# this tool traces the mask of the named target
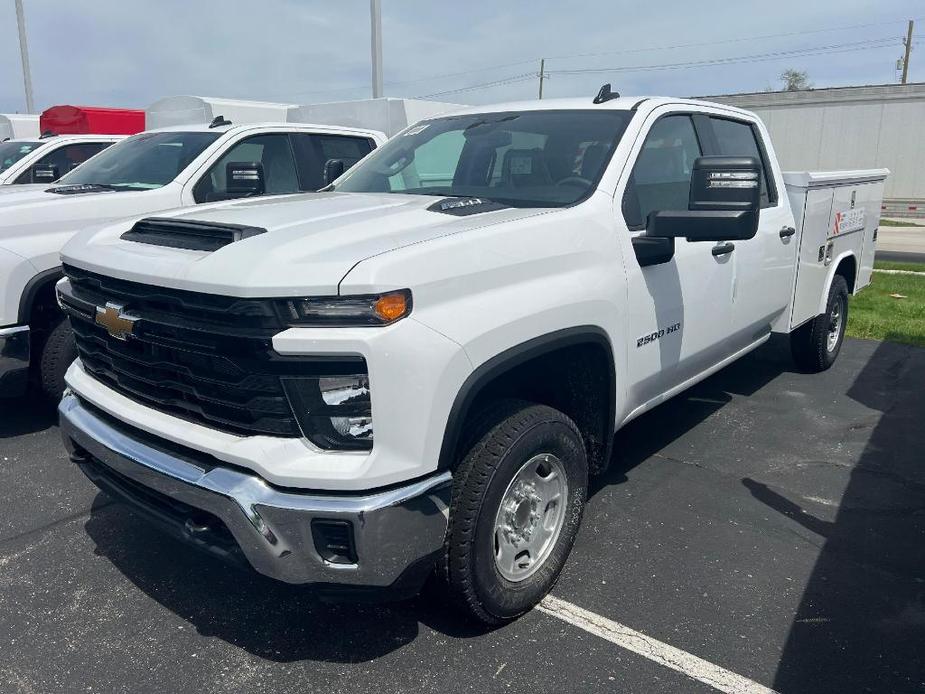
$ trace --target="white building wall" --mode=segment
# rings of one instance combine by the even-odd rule
[[[885,188],[885,199],[925,202],[925,84],[913,84],[809,90],[798,92],[776,92],[703,97],[707,99],[751,110],[757,113],[766,124],[783,167],[790,170],[862,169],[886,167],[892,171]]]

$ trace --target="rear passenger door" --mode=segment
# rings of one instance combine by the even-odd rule
[[[758,232],[752,239],[735,241],[735,249],[732,255],[734,271],[731,339],[737,350],[743,348],[769,333],[774,323],[787,309],[791,295],[798,237],[788,234],[794,223],[779,174],[771,165],[771,159],[757,124],[723,116],[710,116],[709,121],[712,141],[709,146],[719,155],[756,157],[761,163],[762,171],[760,183],[761,207]]]
[[[631,377],[630,398],[635,406],[654,404],[672,389],[718,363],[730,354],[727,338],[731,322],[733,265],[728,254],[713,255],[713,243],[674,240],[674,255],[668,262],[643,266],[633,251],[626,255],[628,335],[628,373]],[[669,113],[658,118],[648,129],[639,151],[631,156],[632,168],[622,196],[621,213],[631,236],[644,236],[648,214],[660,210],[688,210],[692,168],[695,160],[705,153],[698,126],[695,130],[695,117],[685,113]]]

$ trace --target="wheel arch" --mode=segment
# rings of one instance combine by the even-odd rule
[[[589,459],[592,469],[602,470],[609,460],[615,429],[616,405],[616,372],[613,348],[606,331],[598,326],[588,325],[562,329],[536,337],[507,349],[478,366],[463,383],[453,402],[444,431],[437,469],[451,469],[457,462],[457,452],[467,420],[478,411],[480,404],[493,386],[519,370],[559,353],[582,348],[597,350],[603,355],[607,373],[603,383],[606,407],[596,442],[589,443]]]
[[[54,286],[63,276],[63,271],[61,267],[55,267],[40,272],[27,282],[21,294],[18,313],[19,324],[29,324],[37,300],[52,287],[52,295]]]
[[[854,294],[854,290],[856,283],[858,268],[858,261],[853,251],[845,251],[838,256],[830,265],[830,269],[825,283],[824,290],[821,294],[817,315],[824,313],[826,309],[829,293],[831,289],[832,283],[837,275],[844,277],[848,287],[849,294]]]

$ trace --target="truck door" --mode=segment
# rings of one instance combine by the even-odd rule
[[[735,241],[732,256],[733,280],[732,327],[729,339],[737,351],[770,334],[772,324],[787,311],[792,288],[798,239],[794,231],[795,224],[785,193],[781,176],[770,164],[771,159],[756,124],[712,115],[709,119],[712,138],[711,147],[718,155],[757,157],[762,164],[761,185],[761,208],[758,232],[752,239]]]
[[[669,391],[719,362],[730,353],[727,340],[730,327],[732,298],[732,259],[728,253],[714,254],[715,244],[677,239],[674,243],[674,255],[668,262],[646,265],[632,249],[625,254],[628,285],[628,371],[631,403],[636,408],[653,405],[668,396]],[[622,215],[632,236],[643,236],[648,213],[660,210],[688,210],[692,167],[696,158],[704,153],[691,115],[670,113],[655,120],[636,155],[631,155],[632,167],[621,201]]]

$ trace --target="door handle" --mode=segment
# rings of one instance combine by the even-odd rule
[[[784,226],[779,233],[780,238],[784,239],[795,235],[796,231],[794,227]]]
[[[713,256],[718,256],[725,255],[730,253],[734,250],[735,246],[732,242],[725,242],[727,243],[720,244],[713,247],[711,251]]]

